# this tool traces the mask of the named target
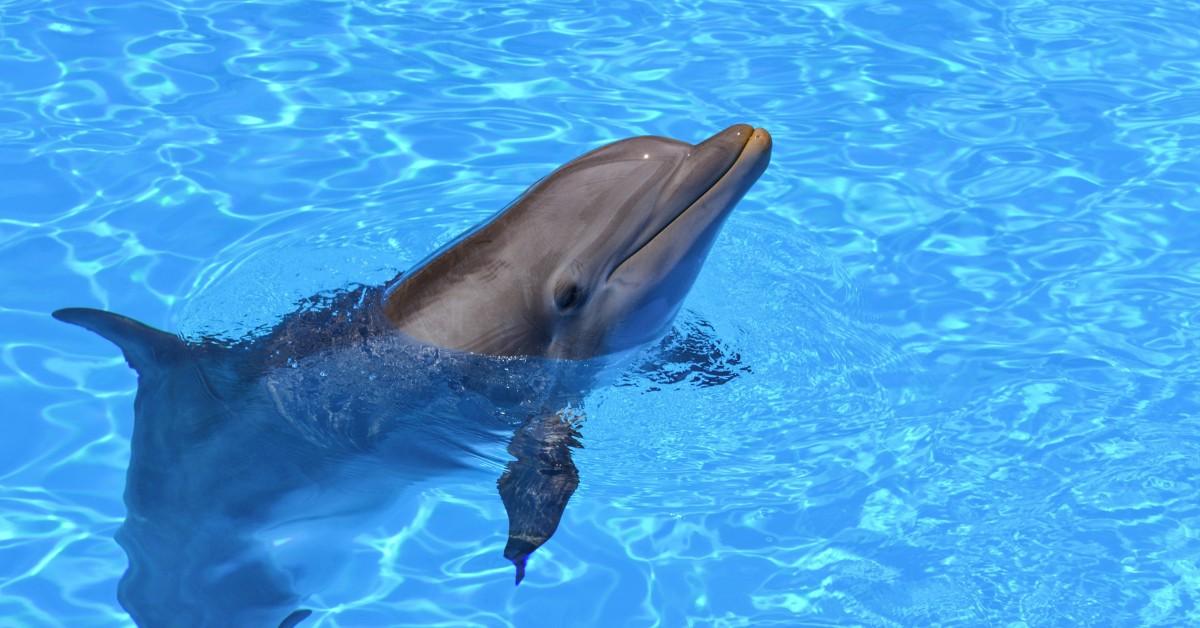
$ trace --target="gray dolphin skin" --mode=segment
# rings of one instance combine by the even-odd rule
[[[127,517],[115,536],[130,560],[117,592],[120,602],[140,626],[298,625],[311,611],[297,607],[313,592],[314,569],[292,569],[291,561],[319,558],[341,529],[385,510],[407,485],[443,473],[469,469],[489,446],[506,443],[510,458],[496,484],[510,523],[504,556],[514,563],[520,583],[530,554],[551,538],[580,479],[570,452],[580,446],[583,399],[613,367],[667,335],[724,221],[769,164],[771,137],[765,130],[737,124],[696,145],[659,137],[635,137],[603,146],[558,168],[493,217],[384,286],[354,286],[306,304],[264,334],[234,342],[187,340],[113,313],[85,308],[58,309],[53,317],[88,329],[115,343],[139,376],[125,498]]]

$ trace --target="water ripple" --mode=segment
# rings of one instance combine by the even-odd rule
[[[125,513],[120,499],[130,431],[133,376],[108,346],[57,325],[45,313],[63,305],[100,305],[188,335],[240,336],[270,324],[311,294],[385,279],[494,211],[563,161],[613,139],[646,132],[693,140],[740,120],[768,126],[777,141],[771,168],[731,219],[693,293],[669,374],[634,373],[588,400],[580,488],[559,531],[515,590],[501,555],[504,516],[490,477],[416,487],[382,527],[359,538],[343,570],[313,603],[319,625],[843,625],[1193,625],[1200,622],[1197,353],[1200,349],[1200,123],[1200,30],[1196,2],[1109,3],[967,0],[745,4],[729,1],[510,4],[294,1],[0,2],[0,376],[9,424],[0,443],[0,614],[18,625],[128,625],[113,595],[125,562],[110,536]],[[679,355],[711,350],[698,366]]]

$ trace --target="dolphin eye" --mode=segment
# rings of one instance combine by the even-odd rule
[[[582,289],[578,284],[571,282],[563,285],[556,291],[555,298],[555,305],[561,311],[569,311],[575,308],[583,302],[584,293]]]

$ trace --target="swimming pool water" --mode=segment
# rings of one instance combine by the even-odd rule
[[[120,523],[135,377],[110,344],[48,317],[59,306],[101,306],[183,334],[240,336],[268,325],[309,295],[356,282],[379,283],[493,212],[560,163],[602,143],[642,133],[696,141],[736,121],[768,127],[776,139],[772,166],[729,219],[679,325],[707,325],[736,361],[730,382],[703,387],[703,373],[666,383],[637,374],[588,398],[579,487],[554,538],[531,559],[529,577],[516,589],[502,554],[507,523],[491,476],[433,481],[412,491],[378,529],[359,538],[341,576],[311,603],[311,626],[422,625],[1047,626],[1200,624],[1200,361],[1200,2],[932,1],[494,3],[322,1],[2,0],[0,13],[0,626],[127,626],[114,593],[126,560],[111,536]]]

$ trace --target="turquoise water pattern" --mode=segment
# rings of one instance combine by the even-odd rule
[[[304,297],[357,282],[379,283],[494,211],[552,168],[588,149],[628,135],[655,134],[696,141],[735,121],[769,127],[777,142],[771,168],[728,221],[679,325],[704,325],[741,359],[736,378],[718,387],[634,376],[587,399],[585,447],[575,457],[583,480],[558,533],[530,562],[530,576],[516,589],[502,556],[506,519],[490,475],[416,487],[375,530],[358,538],[338,577],[308,604],[318,612],[304,625],[969,625],[1200,625],[1200,365],[1200,2],[646,2],[483,4],[469,2],[10,0],[0,2],[0,386],[4,401],[0,474],[0,626],[128,626],[114,593],[126,560],[111,536],[120,523],[136,379],[110,344],[50,319],[50,310],[74,304],[108,308],[183,334],[240,336],[272,323]]]

